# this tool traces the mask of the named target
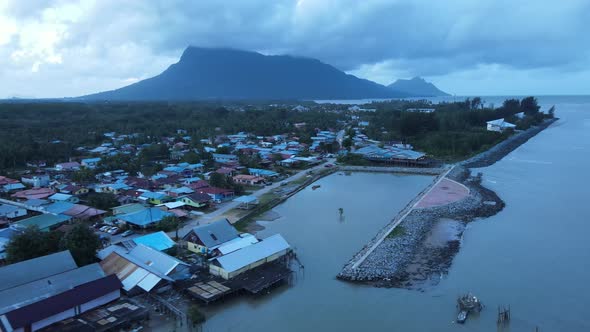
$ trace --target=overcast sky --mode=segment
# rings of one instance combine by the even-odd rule
[[[0,97],[51,97],[74,96],[116,88],[156,75],[175,62],[188,45],[208,47],[230,47],[257,51],[267,54],[291,54],[317,58],[347,72],[387,85],[396,79],[423,76],[447,92],[459,95],[545,94],[590,94],[590,0],[584,0],[348,0],[193,0],[84,0],[74,1],[46,0],[0,0]]]

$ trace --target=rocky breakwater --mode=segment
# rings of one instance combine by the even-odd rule
[[[489,149],[475,156],[460,163],[463,167],[474,168],[486,167],[491,165],[498,161],[534,136],[554,123],[558,118],[544,120],[542,124],[530,128],[524,131],[519,132],[513,135]]]
[[[428,243],[428,239],[435,225],[443,220],[448,219],[459,221],[462,226],[457,228],[457,237],[463,231],[465,223],[480,217],[488,217],[500,211],[504,206],[503,201],[493,192],[481,186],[481,175],[471,176],[470,171],[464,167],[456,166],[446,177],[463,184],[469,188],[470,194],[464,199],[447,205],[424,208],[413,208],[405,217],[401,223],[358,265],[358,259],[363,256],[360,254],[374,244],[370,243],[346,265],[338,276],[339,279],[361,282],[369,282],[382,287],[421,288],[426,283],[436,282],[449,268],[453,257],[459,249],[459,239],[444,241],[443,245]]]

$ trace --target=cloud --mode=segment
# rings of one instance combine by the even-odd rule
[[[590,66],[590,3],[586,0],[553,1],[463,0],[440,1],[420,0],[277,0],[273,1],[257,0],[194,1],[184,0],[79,0],[75,1],[57,0],[30,1],[4,0],[0,7],[0,95],[22,94],[41,97],[77,95],[115,88],[157,74],[176,61],[187,45],[211,47],[224,46],[258,51],[269,54],[290,54],[314,57],[349,72],[383,83],[389,83],[396,78],[420,75],[436,79],[459,91],[471,91],[470,72],[491,77],[489,85],[501,87],[507,74],[514,73],[523,84],[550,90],[533,82],[522,73],[538,73],[537,79],[550,80],[552,74],[567,83],[560,88],[576,87],[579,72]]]

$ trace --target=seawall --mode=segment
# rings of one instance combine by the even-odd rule
[[[440,280],[440,276],[446,273],[450,267],[454,256],[459,251],[460,240],[450,240],[442,246],[431,246],[427,240],[435,224],[444,218],[460,221],[459,236],[467,223],[476,219],[492,216],[502,210],[505,204],[495,192],[481,186],[481,174],[472,177],[470,167],[485,167],[493,164],[556,121],[556,119],[550,119],[540,125],[514,135],[481,154],[459,163],[450,172],[438,176],[437,179],[443,176],[465,185],[470,191],[470,195],[459,201],[446,205],[424,208],[415,208],[416,202],[423,197],[436,181],[419,194],[385,227],[378,232],[376,236],[345,264],[342,270],[338,275],[339,279],[358,282],[369,282],[377,286],[421,289],[426,283],[435,284]],[[401,227],[402,232],[393,233],[396,227]]]

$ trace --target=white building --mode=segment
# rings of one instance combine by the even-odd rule
[[[211,262],[209,266],[210,273],[221,277],[227,280],[247,271],[255,268],[266,263],[274,261],[286,255],[290,250],[290,246],[284,238],[280,234],[276,234],[261,241],[242,248],[225,255],[214,258]]]
[[[487,124],[487,130],[489,131],[502,132],[507,129],[512,129],[516,127],[514,124],[506,122],[505,119],[495,119],[497,120],[488,121]]]

